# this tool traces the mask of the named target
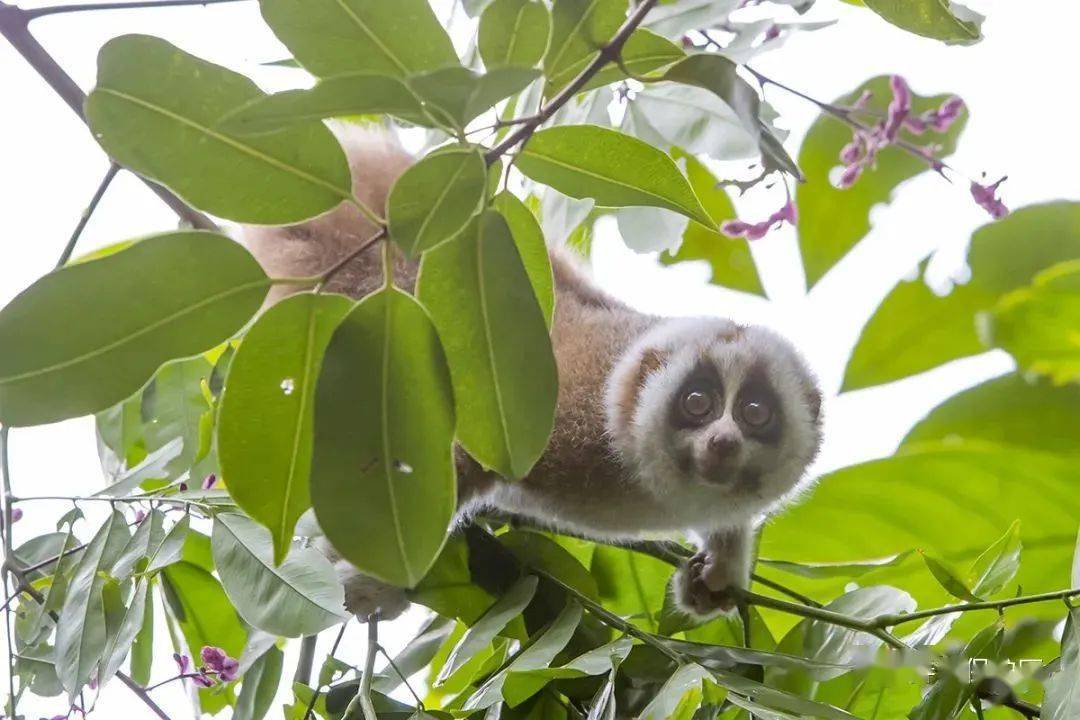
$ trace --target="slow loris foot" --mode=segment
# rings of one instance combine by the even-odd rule
[[[729,612],[736,607],[736,596],[732,590],[744,587],[745,583],[739,575],[740,562],[732,562],[732,558],[712,556],[706,551],[702,551],[688,560],[686,565],[676,575],[675,585],[676,601],[684,611],[696,616],[705,617],[713,616],[719,612]]]

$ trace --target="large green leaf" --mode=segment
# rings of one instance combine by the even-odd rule
[[[838,470],[823,477],[813,495],[769,524],[762,534],[761,554],[769,558],[834,562],[886,556],[915,547],[922,547],[955,564],[971,563],[1019,518],[1026,557],[1015,580],[1029,593],[1059,589],[1067,582],[1069,559],[1080,511],[1080,472],[1072,459],[1018,447],[956,438],[942,442],[926,442],[905,447],[895,456]],[[925,582],[915,580],[906,564],[882,569],[873,575],[876,583],[892,577],[905,577],[902,587],[918,599],[939,599],[941,593]],[[831,587],[839,589],[845,580],[832,581]]]
[[[311,496],[318,522],[335,548],[361,571],[396,585],[414,587],[438,556],[457,503],[453,452],[454,414],[450,377],[436,331],[422,307],[410,296],[390,287],[365,298],[341,321],[326,350],[316,394]]]
[[[710,283],[760,295],[765,294],[748,242],[740,238],[733,239],[694,223],[688,225],[683,235],[681,244],[675,252],[668,251],[660,254],[660,263],[670,265],[683,262],[703,260],[709,264],[711,271]],[[676,157],[685,159],[687,176],[692,187],[716,226],[726,220],[735,218],[736,214],[728,194],[705,165],[691,155],[677,152]]]
[[[247,639],[247,633],[232,604],[219,583],[205,566],[191,562],[178,562],[166,568],[161,576],[164,595],[168,605],[170,622],[179,627],[185,647],[178,646],[176,650],[193,658],[198,658],[202,648],[207,645],[221,647],[229,657],[240,658]],[[234,703],[234,690],[230,686],[222,692],[218,689],[200,689],[198,695],[201,711],[213,714]],[[193,532],[190,537],[200,539],[193,542],[193,546],[208,543],[208,537]]]
[[[309,547],[295,547],[281,564],[275,565],[270,533],[249,518],[239,514],[224,513],[216,515],[212,537],[214,561],[224,589],[242,618],[256,628],[279,636],[292,637],[315,634],[345,619],[343,590],[329,561],[319,550]]]
[[[614,207],[637,206],[652,206],[676,211],[708,227],[712,227],[712,220],[671,157],[645,142],[614,130],[590,125],[571,125],[550,128],[537,132],[519,153],[515,166],[532,180],[547,185],[564,194],[576,198],[594,198],[597,205]]]
[[[806,621],[805,635],[803,641],[803,654],[820,662],[831,662],[839,664],[854,663],[867,664],[872,658],[872,653],[882,642],[876,638],[869,637],[864,633],[819,620]],[[887,586],[875,585],[858,588],[841,596],[824,607],[829,610],[863,620],[868,620],[884,614],[897,614],[915,611],[916,605],[914,599],[902,590]],[[826,680],[841,675],[846,669],[816,671],[813,676],[819,680]]]
[[[696,688],[700,688],[702,680],[710,676],[708,671],[696,664],[691,663],[680,667],[670,676],[643,710],[639,716],[641,720],[667,720],[673,717],[677,706],[686,694]]]
[[[64,604],[59,614],[55,653],[57,674],[64,689],[74,698],[90,679],[106,648],[107,639],[105,619],[105,609],[102,590],[106,581],[103,574],[107,573],[130,538],[124,517],[115,509],[95,535],[83,553],[69,583]]]
[[[507,190],[495,196],[491,204],[504,218],[513,236],[517,249],[542,312],[546,323],[550,327],[554,310],[554,282],[551,264],[544,236],[536,217],[522,201]]]
[[[1056,387],[1045,381],[1030,382],[1021,375],[1014,373],[987,381],[947,399],[911,429],[903,441],[903,445],[910,446],[929,441],[949,441],[954,439],[981,440],[1001,445],[1064,454],[1080,454],[1080,426],[1076,421],[1080,400],[1080,387],[1070,386]]]
[[[151,472],[148,468],[122,476],[104,491],[110,495],[120,495],[135,489],[137,478],[140,484],[156,479],[166,478],[173,479],[190,470],[209,453],[210,443],[205,431],[205,424],[210,418],[213,410],[204,391],[204,386],[212,371],[212,366],[202,355],[167,363],[155,373],[154,377],[141,393],[140,411],[145,446],[150,453],[148,460],[164,450],[178,439],[183,443],[180,452],[165,463],[163,474]],[[161,459],[169,456],[168,451]]]
[[[651,556],[625,549],[601,545],[594,552],[590,569],[596,580],[600,595],[605,602],[605,606],[613,612],[630,617],[651,631],[657,630],[660,613],[663,607],[668,581],[673,571],[670,565]]]
[[[1080,325],[1080,260],[1071,260],[1056,265],[1036,275],[1031,285],[1004,296],[990,312],[987,325],[989,342],[1008,351],[1022,367],[1033,372],[1049,376],[1054,382],[1065,383],[1080,379],[1080,341],[1076,332]]]
[[[940,0],[861,0],[865,5],[890,23],[910,32],[922,36],[943,41],[949,44],[969,44],[979,41],[982,37],[980,28],[982,17],[955,2]]]
[[[390,237],[411,257],[417,257],[421,253],[451,238],[463,230],[471,218],[481,210],[487,181],[486,168],[483,157],[477,150],[466,148],[450,148],[427,156],[409,168],[395,183],[388,197],[389,229]]]
[[[115,633],[111,633],[103,653],[98,675],[102,684],[110,679],[121,667],[132,648],[137,634],[142,629],[145,615],[150,581],[144,577],[135,581],[134,591],[127,600],[126,606],[122,606]]]
[[[488,68],[508,65],[533,66],[541,60],[547,50],[551,28],[551,15],[544,3],[537,0],[496,0],[483,11],[478,30],[478,46],[481,57]]]
[[[638,28],[630,36],[621,49],[619,62],[610,62],[589,79],[582,88],[582,92],[627,79],[629,73],[636,78],[652,74],[669,65],[686,57],[685,53],[679,45],[649,30]],[[563,70],[549,85],[553,86],[567,84],[588,65],[593,58],[591,53]]]
[[[272,645],[244,674],[242,685],[232,720],[262,720],[268,713],[276,696],[282,673],[284,656],[283,651]]]
[[[839,152],[852,138],[852,131],[847,125],[823,113],[815,120],[801,146],[798,161],[808,181],[797,188],[796,197],[799,209],[798,233],[808,287],[814,285],[857,243],[870,232],[870,210],[879,204],[889,202],[898,184],[928,169],[927,163],[895,147],[884,149],[875,167],[864,173],[852,187],[838,190],[830,181],[830,172],[841,164]],[[891,94],[888,77],[880,76],[867,81],[851,92],[837,99],[835,104],[850,105],[865,91],[873,92],[873,104],[882,110]],[[943,145],[939,158],[953,153],[968,114],[964,111],[945,134],[933,134],[934,143]],[[917,114],[938,107],[949,95],[926,97],[912,94],[912,111]]]
[[[164,184],[198,208],[234,221],[267,224],[296,222],[321,213],[352,197],[350,171],[342,149],[328,129],[317,121],[264,136],[237,136],[214,126],[235,108],[264,95],[249,78],[187,54],[162,39],[130,34],[109,41],[99,53],[97,85],[86,100],[85,113],[94,136],[118,163]]]
[[[271,283],[253,258],[244,248],[222,235],[200,232],[176,232],[151,237],[106,258],[64,268],[40,278],[0,312],[0,422],[15,426],[48,423],[101,410],[122,401],[136,391],[164,361],[205,351],[238,331],[261,304]]]
[[[1001,295],[1025,285],[1040,271],[1060,262],[1080,257],[1080,203],[1057,202],[1021,208],[1004,219],[982,227],[973,234],[969,255],[972,279],[943,297],[937,296],[921,281],[901,284],[887,297],[867,324],[849,361],[844,380],[844,389],[856,389],[895,380],[930,369],[942,363],[976,353],[982,348],[976,329],[976,314],[991,308]],[[832,210],[842,201],[838,200],[824,210],[832,220],[822,217],[822,221],[832,226],[836,215]]]
[[[312,89],[290,90],[259,98],[236,109],[218,123],[219,128],[239,135],[275,131],[287,126],[332,117],[368,114],[389,114],[415,124],[430,125],[431,121],[425,114],[421,102],[402,79],[369,73],[351,73],[321,79]]]
[[[248,331],[231,366],[217,424],[218,450],[228,491],[246,513],[272,531],[275,563],[280,563],[288,551],[297,519],[310,507],[309,481],[311,462],[315,388],[323,353],[337,324],[350,310],[354,303],[342,295],[302,294],[284,299],[265,312]]]
[[[350,72],[369,72],[399,77],[436,68],[458,65],[459,61],[449,37],[426,0],[259,0],[264,19],[303,66],[317,76],[324,77]]]
[[[545,449],[554,421],[559,376],[544,318],[506,220],[496,211],[487,211],[459,237],[425,254],[417,284],[418,297],[429,310],[448,358],[455,399],[458,441],[478,462],[508,478],[524,478]]]
[[[572,80],[577,73],[576,68],[583,67],[596,52],[610,40],[625,19],[627,6],[622,0],[555,0],[552,9],[552,21],[551,40],[543,62],[544,73],[548,80],[545,95],[551,96]]]

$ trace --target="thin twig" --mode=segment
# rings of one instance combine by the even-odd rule
[[[312,716],[315,705],[322,691],[322,685],[315,689],[306,708],[303,720],[309,720]],[[341,642],[348,624],[348,619],[340,625],[341,626],[328,655],[328,659],[334,657]]]
[[[366,240],[357,248],[346,255],[325,271],[321,273],[321,277],[315,287],[315,292],[321,292],[327,283],[339,272],[355,259],[386,236],[388,231],[387,226],[383,225],[376,234]]]
[[[352,699],[346,709],[343,717],[350,718],[357,708],[361,709],[364,720],[377,720],[377,715],[371,699],[371,688],[374,671],[374,663],[378,645],[378,619],[374,614],[367,618],[368,633],[367,652],[363,671],[357,693]]]
[[[24,10],[30,20],[45,16],[59,14],[88,11],[140,9],[145,8],[152,9],[156,8],[200,5],[203,6],[236,2],[240,0],[147,0],[147,1],[70,4]]]
[[[407,678],[398,667],[394,660],[381,644],[377,647],[386,659],[389,665],[413,697],[417,704],[417,710],[424,711],[424,705],[422,700],[415,691],[409,682]]]
[[[1033,595],[1016,597],[1003,600],[974,602],[953,605],[902,614],[890,614],[880,616],[871,621],[871,625],[878,628],[902,624],[935,616],[960,612],[991,609],[998,610],[1013,606],[1057,600],[1064,600],[1074,597],[1080,597],[1080,588],[1069,589]]]
[[[120,166],[114,162],[110,162],[108,170],[97,188],[88,205],[84,210],[75,228],[63,250],[56,264],[56,268],[63,267],[69,260],[82,233],[109,186],[118,173]]]
[[[10,571],[10,562],[12,558],[12,526],[13,520],[9,457],[9,428],[3,425],[0,429],[0,487],[2,487],[2,510],[0,520],[0,532],[2,536],[4,559],[3,566],[0,570],[0,582],[2,580],[4,595],[5,632],[8,656],[8,675],[10,706],[11,717],[18,717],[14,680],[15,670],[15,659],[12,638],[13,628],[11,602],[14,596],[11,591],[12,575]],[[23,579],[19,578],[20,587],[26,585]]]
[[[83,104],[87,96],[27,29],[31,16],[29,12],[0,0],[0,32],[30,65],[66,103],[84,123]],[[181,220],[195,228],[217,230],[217,225],[205,215],[189,206],[166,188],[140,176],[143,182],[177,214]]]
[[[538,111],[529,121],[524,123],[514,132],[485,154],[485,159],[489,165],[513,147],[526,141],[538,127],[581,90],[596,73],[619,56],[624,45],[634,31],[642,22],[657,0],[642,0],[608,43],[600,48],[596,56],[568,85]]]

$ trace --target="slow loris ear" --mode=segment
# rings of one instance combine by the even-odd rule
[[[667,360],[667,352],[656,348],[646,348],[638,354],[636,366],[619,378],[619,385],[615,400],[616,410],[615,425],[620,428],[625,428],[631,421],[638,404],[639,396],[647,378],[653,373],[663,367]]]

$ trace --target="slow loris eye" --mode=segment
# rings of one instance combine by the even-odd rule
[[[742,405],[741,412],[744,422],[753,427],[761,427],[767,424],[772,418],[772,411],[768,404],[760,401],[747,401]]]
[[[682,399],[682,407],[687,416],[694,418],[701,418],[709,414],[712,409],[713,401],[710,394],[700,389],[694,389],[687,392]]]

